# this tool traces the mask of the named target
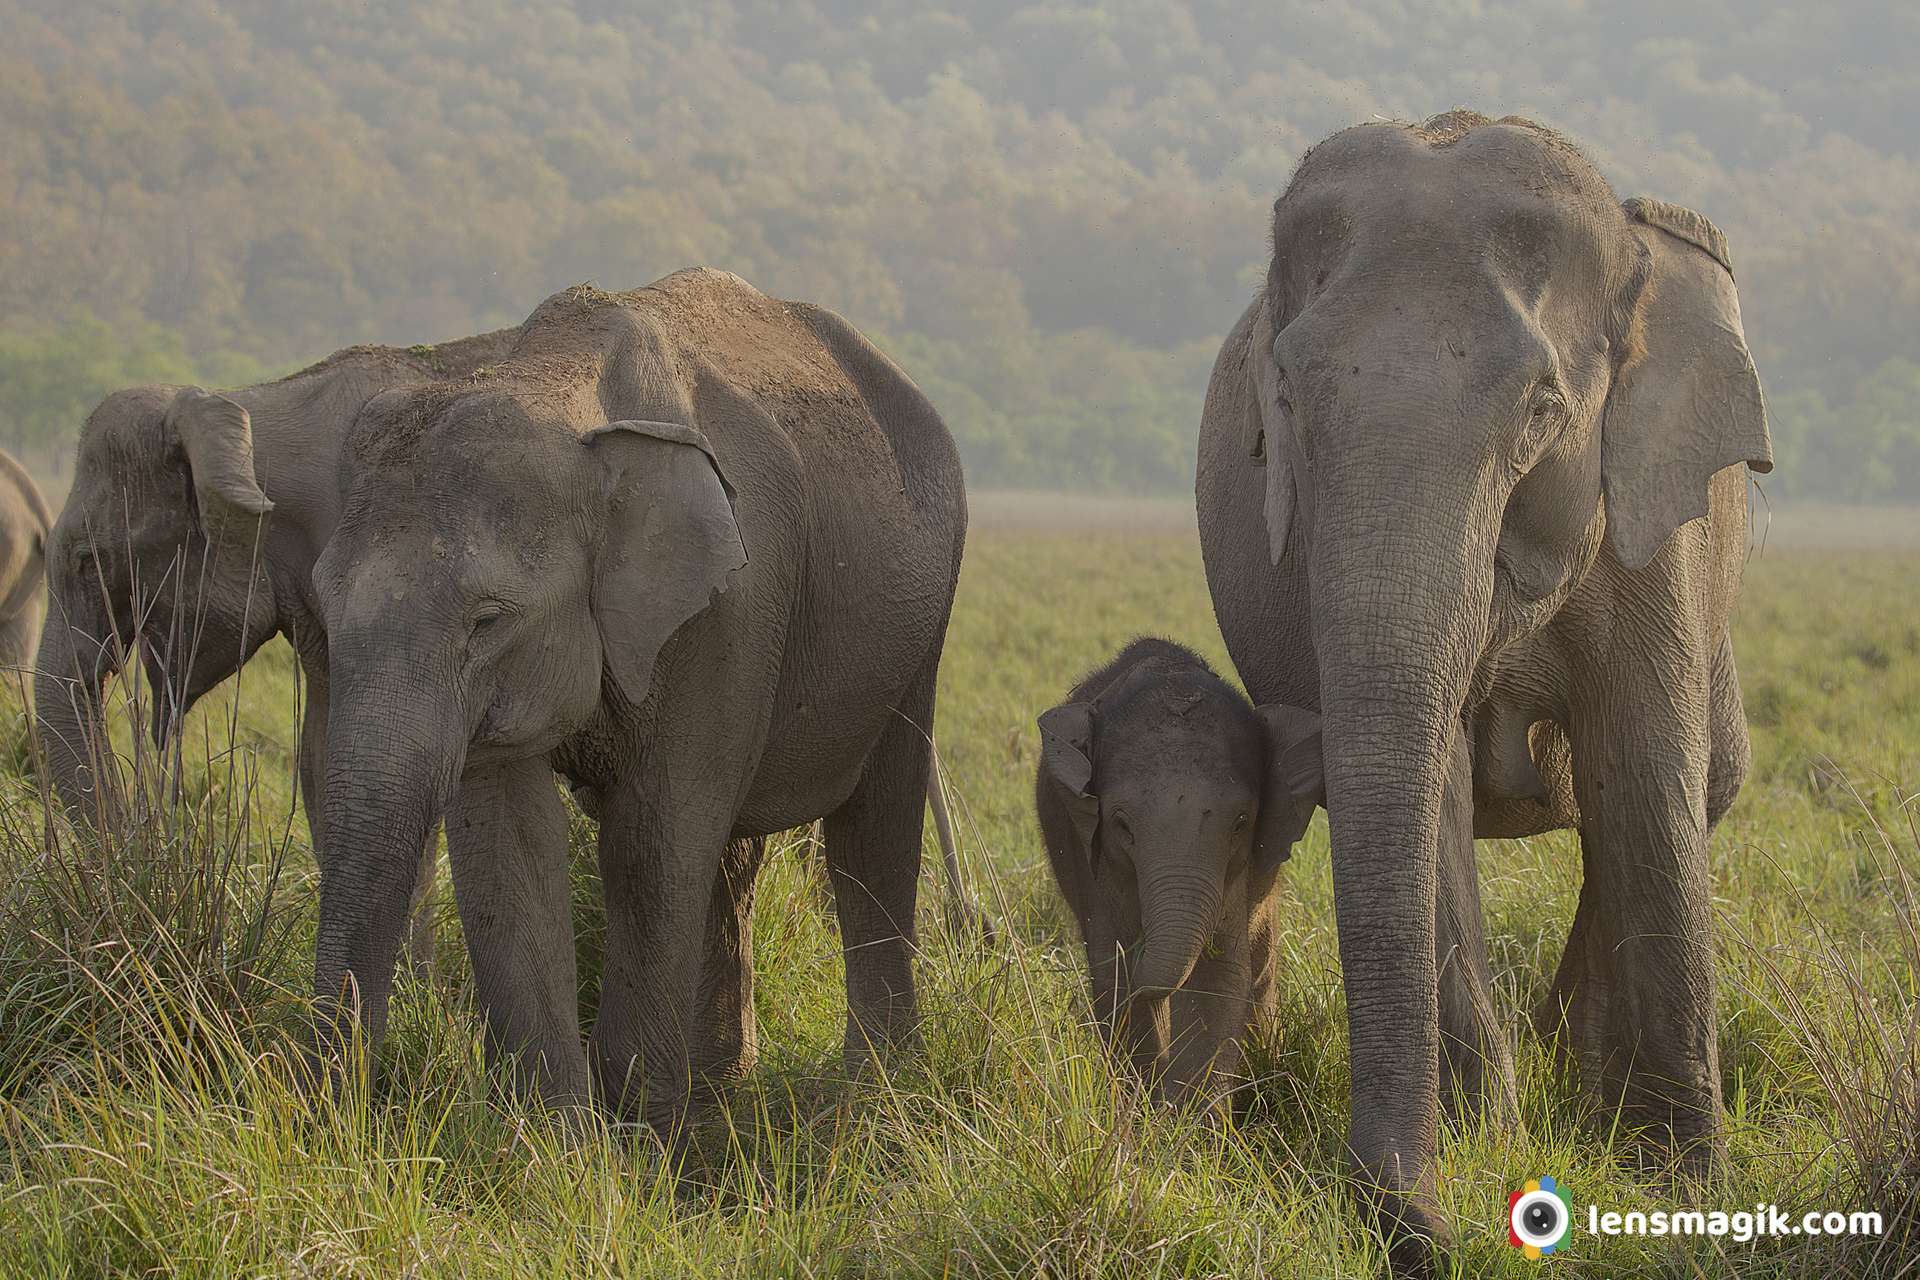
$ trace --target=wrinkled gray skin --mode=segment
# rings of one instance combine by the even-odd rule
[[[198,698],[234,673],[272,636],[287,636],[303,666],[307,699],[299,751],[301,781],[317,857],[325,859],[321,803],[328,692],[325,639],[311,586],[311,566],[339,518],[337,471],[341,445],[357,411],[378,392],[438,377],[460,377],[505,353],[513,334],[504,331],[426,348],[353,347],[282,380],[219,394],[193,387],[145,386],[114,392],[93,411],[81,432],[73,487],[51,537],[47,565],[53,621],[41,639],[35,677],[36,705],[52,781],[72,815],[109,827],[124,816],[113,773],[95,768],[105,736],[101,711],[104,682],[137,645],[154,691],[153,735],[164,744]],[[423,909],[414,941],[417,956],[431,944]]]
[[[492,1056],[520,1087],[558,1104],[606,1103],[667,1126],[685,1112],[692,1081],[741,1073],[755,1052],[746,917],[761,836],[825,816],[826,853],[847,963],[849,1059],[918,1039],[910,957],[936,671],[961,555],[966,513],[958,458],[944,425],[906,376],[834,314],[768,298],[728,273],[690,269],[628,294],[576,287],[548,299],[527,322],[512,356],[476,385],[395,392],[368,405],[342,470],[347,510],[314,572],[327,623],[332,681],[326,823],[332,848],[323,879],[315,979],[322,1056],[339,1053],[351,1028],[378,1045],[420,836],[445,809],[453,876]],[[551,772],[596,795],[607,935],[601,1003],[587,1050],[581,1044],[568,896],[565,820]]]
[[[0,450],[0,669],[23,670],[36,653],[46,609],[45,548],[54,517],[34,478],[10,455]]]
[[[1279,873],[1322,797],[1318,715],[1280,704],[1255,708],[1189,650],[1170,641],[1142,637],[1073,688],[1066,702],[1040,715],[1042,746],[1036,780],[1036,807],[1055,879],[1075,916],[1085,943],[1095,1018],[1111,1048],[1167,1101],[1210,1105],[1227,1100],[1243,1079],[1243,1038],[1254,1018],[1272,1014],[1274,998],[1274,919]]]
[[[1769,435],[1722,236],[1699,215],[1649,201],[1623,206],[1573,146],[1536,126],[1454,113],[1421,126],[1359,126],[1314,147],[1275,206],[1269,278],[1222,348],[1204,409],[1197,488],[1201,537],[1218,621],[1250,693],[1321,711],[1336,904],[1352,1051],[1352,1155],[1407,1265],[1419,1265],[1446,1229],[1433,1204],[1435,1119],[1444,1056],[1453,1084],[1489,1097],[1511,1089],[1511,1063],[1486,999],[1484,950],[1471,874],[1471,839],[1579,825],[1586,871],[1582,896],[1545,1023],[1559,1028],[1586,1077],[1700,1168],[1716,1153],[1720,1111],[1707,835],[1743,780],[1749,747],[1727,629],[1746,547],[1746,472],[1771,469]]]

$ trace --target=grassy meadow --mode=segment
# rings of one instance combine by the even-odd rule
[[[403,979],[372,1095],[311,1103],[290,1084],[289,1049],[299,1039],[317,880],[291,786],[296,669],[279,644],[195,713],[170,793],[148,760],[153,815],[130,846],[99,850],[47,821],[17,695],[0,724],[0,1275],[839,1276],[1367,1276],[1379,1271],[1381,1251],[1350,1209],[1341,1178],[1347,1070],[1323,816],[1289,866],[1281,1015],[1253,1047],[1259,1077],[1246,1121],[1224,1128],[1144,1108],[1108,1075],[1082,1016],[1078,944],[1054,893],[1030,811],[1036,713],[1128,637],[1151,630],[1187,640],[1224,665],[1189,520],[1172,507],[984,499],[975,522],[943,672],[938,737],[970,881],[1001,927],[993,946],[946,932],[930,829],[920,969],[929,1053],[884,1079],[849,1081],[838,1070],[843,1004],[838,944],[807,832],[782,838],[760,883],[755,936],[761,1064],[720,1115],[701,1123],[677,1177],[644,1132],[576,1132],[490,1093],[451,894],[443,893],[435,964]],[[1732,1157],[1724,1181],[1693,1196],[1703,1208],[1880,1209],[1883,1239],[1656,1240],[1585,1235],[1585,1205],[1654,1210],[1680,1203],[1526,1033],[1519,1036],[1526,1137],[1448,1131],[1440,1156],[1463,1276],[1848,1276],[1920,1274],[1920,1123],[1914,1034],[1920,947],[1913,795],[1920,763],[1920,550],[1824,550],[1809,538],[1771,545],[1751,562],[1736,638],[1757,755],[1751,780],[1714,842],[1724,1080]],[[1546,991],[1578,894],[1577,841],[1565,834],[1480,846],[1499,999],[1527,1010]],[[1507,1246],[1507,1192],[1548,1173],[1569,1188],[1577,1227],[1557,1257],[1534,1263]],[[574,827],[583,972],[591,988],[596,933],[590,823]]]

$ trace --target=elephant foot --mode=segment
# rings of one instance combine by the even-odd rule
[[[696,1061],[693,1065],[693,1092],[696,1097],[712,1100],[723,1100],[732,1089],[748,1079],[757,1065],[757,1045]]]
[[[856,1078],[881,1078],[898,1065],[924,1057],[925,1045],[918,1018],[892,1019],[877,1028],[849,1016],[843,1039],[843,1065],[848,1076]]]
[[[1697,1071],[1683,1066],[1660,1074],[1644,1067],[1632,1073],[1610,1073],[1604,1085],[1606,1103],[1617,1110],[1636,1136],[1640,1163],[1650,1170],[1669,1172],[1676,1186],[1705,1183],[1725,1167],[1726,1147],[1717,1088]],[[1616,1053],[1616,1063],[1629,1051],[1621,1050]]]

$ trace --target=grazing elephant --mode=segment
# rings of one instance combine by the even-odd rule
[[[1311,149],[1274,209],[1268,278],[1223,346],[1209,386],[1199,445],[1196,505],[1216,618],[1250,693],[1321,712],[1337,918],[1352,1045],[1351,1153],[1404,1257],[1420,1260],[1446,1231],[1434,1204],[1435,1111],[1443,1056],[1459,1082],[1510,1089],[1511,1065],[1491,1016],[1471,861],[1472,838],[1579,825],[1586,874],[1555,992],[1574,1055],[1607,1094],[1672,1140],[1691,1168],[1712,1161],[1720,1110],[1707,834],[1741,785],[1749,749],[1728,630],[1746,547],[1746,473],[1772,467],[1761,389],[1745,343],[1725,239],[1703,216],[1650,200],[1620,203],[1591,163],[1565,138],[1526,120],[1453,112],[1422,124],[1353,127]],[[1479,1025],[1478,1044],[1442,1043],[1442,1025]]]
[[[23,670],[36,651],[46,610],[46,541],[55,520],[39,487],[23,466],[9,454],[0,450],[0,668]]]
[[[351,1030],[378,1045],[420,837],[445,810],[453,877],[492,1058],[510,1069],[514,1086],[566,1105],[598,1094],[619,1111],[667,1125],[685,1113],[692,1077],[738,1074],[753,1047],[745,914],[760,837],[821,817],[847,965],[849,1059],[919,1036],[910,960],[936,673],[962,552],[966,515],[960,464],[947,429],[911,380],[838,316],[813,305],[772,300],[731,274],[694,268],[625,294],[577,286],[546,300],[527,321],[513,356],[473,385],[419,387],[376,398],[363,413],[341,471],[346,510],[314,573],[326,620],[332,681],[326,808],[329,840],[316,949],[319,1052],[334,1070]],[[551,771],[596,794],[607,933],[601,1001],[588,1052],[581,1045],[568,897],[565,823]]]
[[[36,668],[36,708],[52,780],[70,812],[83,820],[117,822],[123,805],[111,770],[98,769],[106,748],[102,685],[136,643],[153,692],[153,735],[167,742],[194,701],[238,670],[270,637],[285,635],[303,663],[307,702],[299,750],[300,776],[316,853],[325,856],[320,816],[328,689],[325,639],[310,583],[312,563],[338,520],[337,458],[348,427],[361,406],[379,392],[437,377],[461,377],[506,353],[514,334],[508,330],[425,348],[352,347],[279,381],[224,393],[192,387],[146,386],[117,391],[95,408],[83,429],[72,490],[52,535],[48,566],[55,623],[43,633]]]
[[[1036,808],[1054,875],[1082,931],[1096,1019],[1109,1044],[1168,1100],[1218,1100],[1240,1083],[1243,1037],[1253,1016],[1272,1013],[1274,997],[1274,911],[1280,871],[1321,798],[1319,716],[1282,704],[1254,707],[1191,651],[1168,640],[1141,637],[1074,687],[1068,701],[1041,714],[1042,747],[1036,782]]]

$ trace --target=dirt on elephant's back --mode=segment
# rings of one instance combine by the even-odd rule
[[[710,268],[690,268],[620,297],[621,304],[658,321],[674,343],[722,373],[737,388],[763,398],[803,396],[820,403],[859,401],[844,372],[792,303],[769,297],[735,274]]]
[[[618,296],[621,304],[656,321],[685,359],[712,371],[771,414],[805,457],[825,449],[851,467],[884,466],[885,453],[866,447],[841,451],[836,445],[869,444],[879,428],[858,390],[795,303],[769,297],[735,274],[708,268],[691,268],[669,276],[645,288]]]

